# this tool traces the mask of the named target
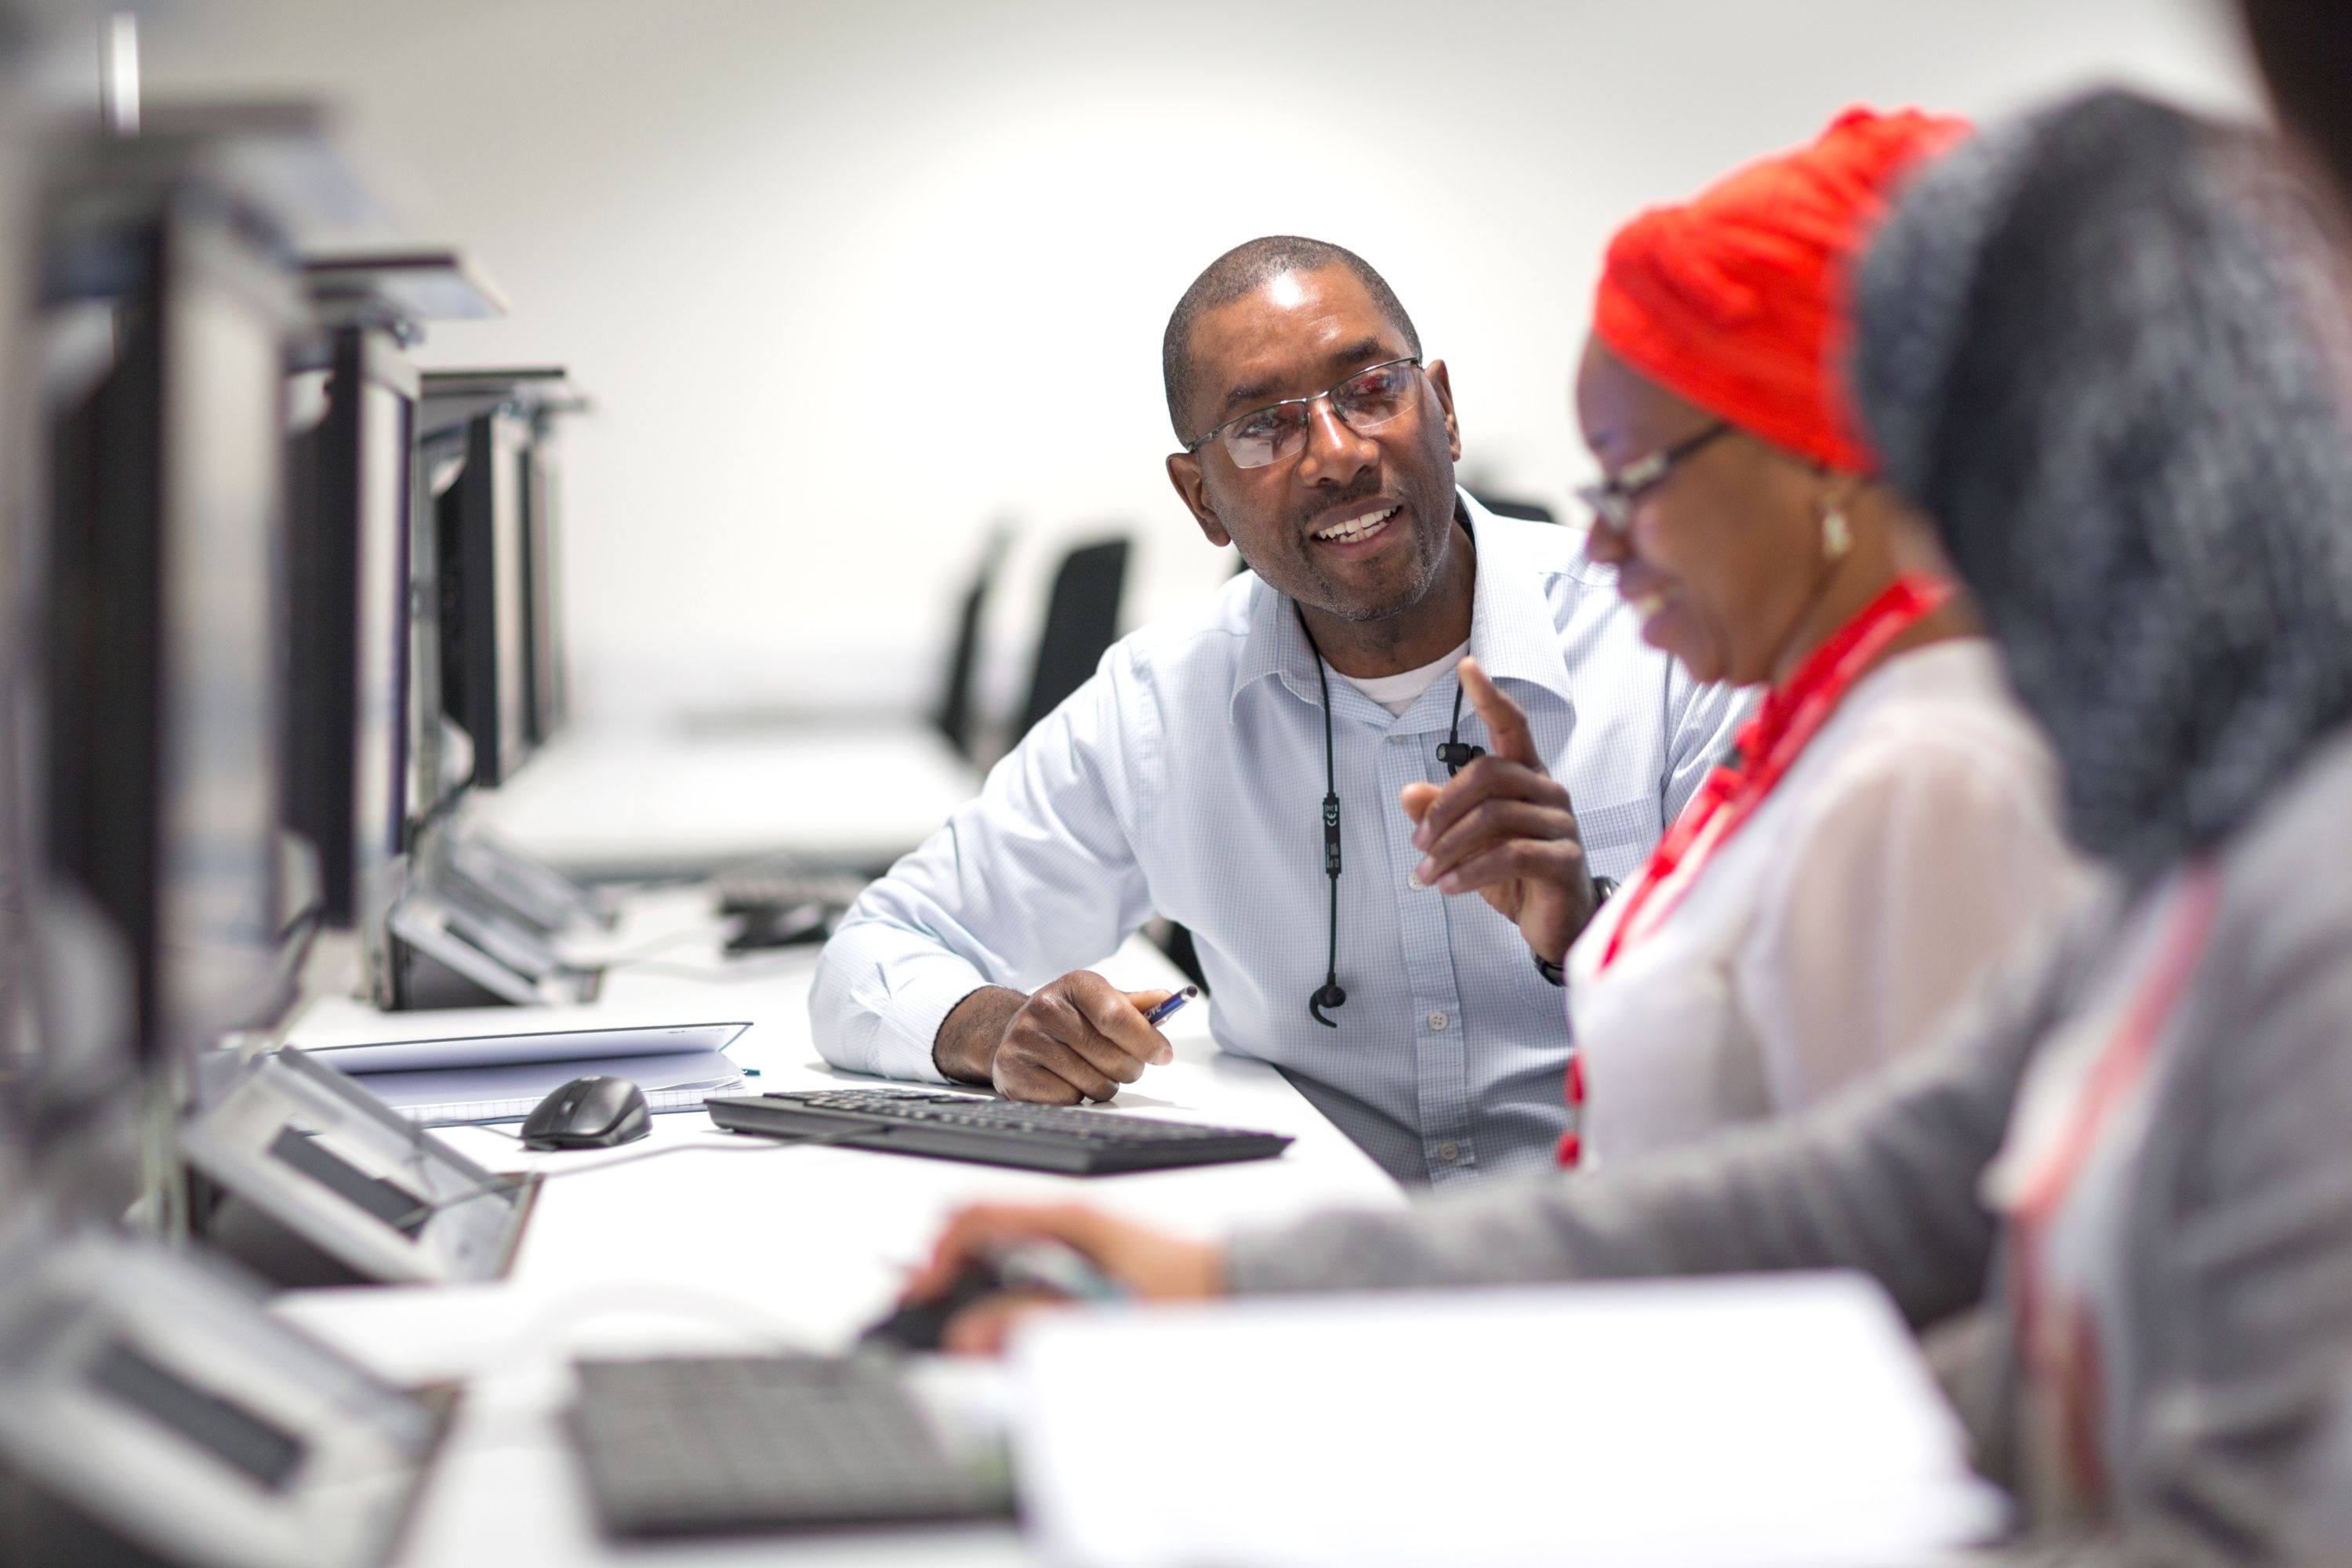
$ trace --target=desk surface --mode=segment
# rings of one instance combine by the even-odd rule
[[[468,804],[474,817],[501,839],[567,875],[589,880],[705,875],[761,855],[783,850],[816,866],[877,871],[929,837],[979,787],[977,772],[927,724],[743,730],[686,734],[612,731],[567,734],[551,742],[509,784]]]
[[[668,1550],[612,1549],[598,1538],[554,1416],[569,1396],[567,1362],[574,1353],[840,1348],[891,1302],[904,1267],[922,1252],[950,1208],[978,1198],[1083,1199],[1173,1229],[1204,1235],[1333,1205],[1392,1206],[1403,1198],[1387,1176],[1269,1068],[1222,1055],[1208,1040],[1206,1007],[1195,1004],[1170,1022],[1177,1059],[1121,1093],[1119,1109],[1289,1132],[1298,1140],[1278,1161],[1091,1179],[1054,1176],[833,1147],[747,1146],[694,1112],[656,1116],[651,1139],[620,1151],[533,1155],[489,1131],[449,1129],[453,1142],[498,1168],[572,1172],[545,1184],[508,1279],[482,1287],[299,1292],[278,1298],[279,1311],[403,1382],[464,1380],[467,1397],[398,1561],[406,1568],[492,1563],[506,1568],[600,1563],[1030,1563],[1034,1558],[1011,1527],[700,1542]],[[314,1004],[290,1035],[298,1046],[604,1025],[749,1020],[753,1026],[732,1053],[770,1089],[844,1081],[813,1050],[805,1006],[815,957],[805,950],[720,964],[705,892],[698,888],[640,895],[610,948],[650,956],[611,970],[598,1003],[580,1007],[382,1015],[353,1002]],[[1097,968],[1129,988],[1181,983],[1163,957],[1138,940]],[[940,1375],[985,1399],[992,1381],[949,1367]],[[685,1151],[642,1162],[632,1155],[665,1144]]]

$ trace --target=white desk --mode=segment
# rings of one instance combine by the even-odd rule
[[[704,875],[760,855],[784,850],[817,867],[877,870],[921,842],[979,788],[977,772],[927,724],[688,731],[618,730],[567,734],[552,742],[507,784],[469,803],[470,814],[500,839],[562,872],[588,880]]]
[[[490,1131],[452,1129],[452,1139],[495,1167],[578,1171],[544,1185],[509,1279],[493,1286],[306,1292],[279,1298],[279,1310],[399,1381],[465,1381],[467,1396],[399,1559],[404,1568],[482,1563],[515,1568],[604,1563],[1027,1563],[1034,1559],[1012,1527],[751,1539],[623,1552],[600,1540],[555,1416],[569,1395],[567,1361],[575,1352],[839,1349],[893,1300],[904,1265],[922,1253],[950,1207],[980,1198],[1083,1199],[1168,1227],[1202,1235],[1336,1205],[1391,1207],[1404,1200],[1388,1176],[1269,1068],[1223,1057],[1208,1041],[1206,1007],[1195,1003],[1170,1022],[1178,1059],[1120,1094],[1120,1109],[1289,1132],[1298,1140],[1278,1161],[1090,1179],[1052,1176],[833,1147],[762,1146],[751,1152],[695,1113],[656,1116],[652,1139],[621,1151],[538,1155]],[[805,1003],[815,956],[805,950],[719,966],[700,889],[641,896],[614,939],[615,950],[658,948],[656,959],[610,973],[599,1002],[586,1007],[381,1015],[352,1002],[314,1005],[291,1035],[297,1045],[598,1024],[751,1020],[734,1054],[771,1089],[837,1081],[811,1046]],[[1158,952],[1136,941],[1097,968],[1134,988],[1181,983]],[[714,1145],[594,1173],[593,1166],[662,1143]]]

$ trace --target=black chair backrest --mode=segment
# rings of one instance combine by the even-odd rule
[[[1014,740],[1024,734],[1093,674],[1115,638],[1130,546],[1129,541],[1121,537],[1073,549],[1056,573],[1039,643],[1028,697]]]
[[[961,755],[972,760],[976,755],[972,699],[985,604],[1010,539],[1010,530],[999,526],[986,540],[973,579],[961,602],[940,701],[932,717],[934,723]]]

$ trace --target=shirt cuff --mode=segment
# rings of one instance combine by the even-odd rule
[[[911,976],[902,971],[894,977],[888,994],[873,1008],[885,1032],[899,1047],[912,1048],[892,1064],[888,1076],[944,1084],[953,1082],[937,1068],[933,1053],[941,1025],[961,1001],[992,984],[977,968],[952,955],[943,953],[920,963]]]

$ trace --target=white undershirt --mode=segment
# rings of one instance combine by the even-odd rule
[[[1402,716],[1428,689],[1468,654],[1470,644],[1466,638],[1459,647],[1430,663],[1399,674],[1372,678],[1342,677],[1395,716]]]

